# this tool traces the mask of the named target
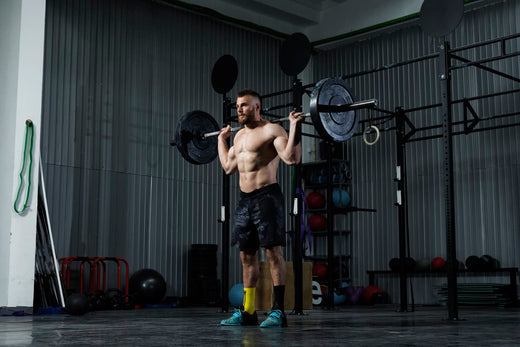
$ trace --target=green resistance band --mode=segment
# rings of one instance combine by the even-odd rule
[[[19,214],[23,213],[26,209],[29,198],[31,186],[31,175],[33,158],[32,157],[33,148],[34,130],[33,124],[31,120],[26,120],[26,130],[24,150],[23,157],[23,163],[22,168],[19,175],[20,179],[20,183],[17,194],[14,204],[14,210]],[[25,202],[22,210],[18,210],[17,206],[21,191],[23,186],[23,175],[25,168],[26,163],[27,147],[29,135],[30,135],[29,161],[28,173],[28,177],[27,192]]]

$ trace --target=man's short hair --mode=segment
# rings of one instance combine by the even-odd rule
[[[237,97],[243,97],[247,95],[255,97],[260,101],[260,105],[262,102],[261,98],[259,94],[259,93],[254,90],[250,89],[243,89],[237,93]]]

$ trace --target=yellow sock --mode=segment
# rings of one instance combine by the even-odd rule
[[[244,309],[247,313],[252,314],[255,312],[255,292],[256,288],[244,288],[244,300],[243,305],[244,303]]]

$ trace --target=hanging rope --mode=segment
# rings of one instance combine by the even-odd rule
[[[20,177],[20,183],[17,194],[14,204],[14,210],[19,214],[23,213],[26,209],[29,198],[31,186],[32,157],[33,148],[34,130],[33,124],[31,120],[26,120],[26,130],[24,147],[23,162],[19,177]],[[29,140],[29,136],[30,134],[29,158],[29,162],[27,178],[27,189],[26,198],[22,209],[18,211],[18,201],[22,190],[24,179],[23,179],[26,162],[27,151],[27,147]]]

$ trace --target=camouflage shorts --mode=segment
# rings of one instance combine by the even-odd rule
[[[285,223],[285,208],[283,195],[279,185],[276,183],[264,187],[249,193],[245,193],[241,192],[240,197],[235,213],[234,228],[231,242],[233,246],[238,244],[240,250],[248,250],[252,251],[260,249],[258,247],[269,248],[275,246],[286,246]]]

